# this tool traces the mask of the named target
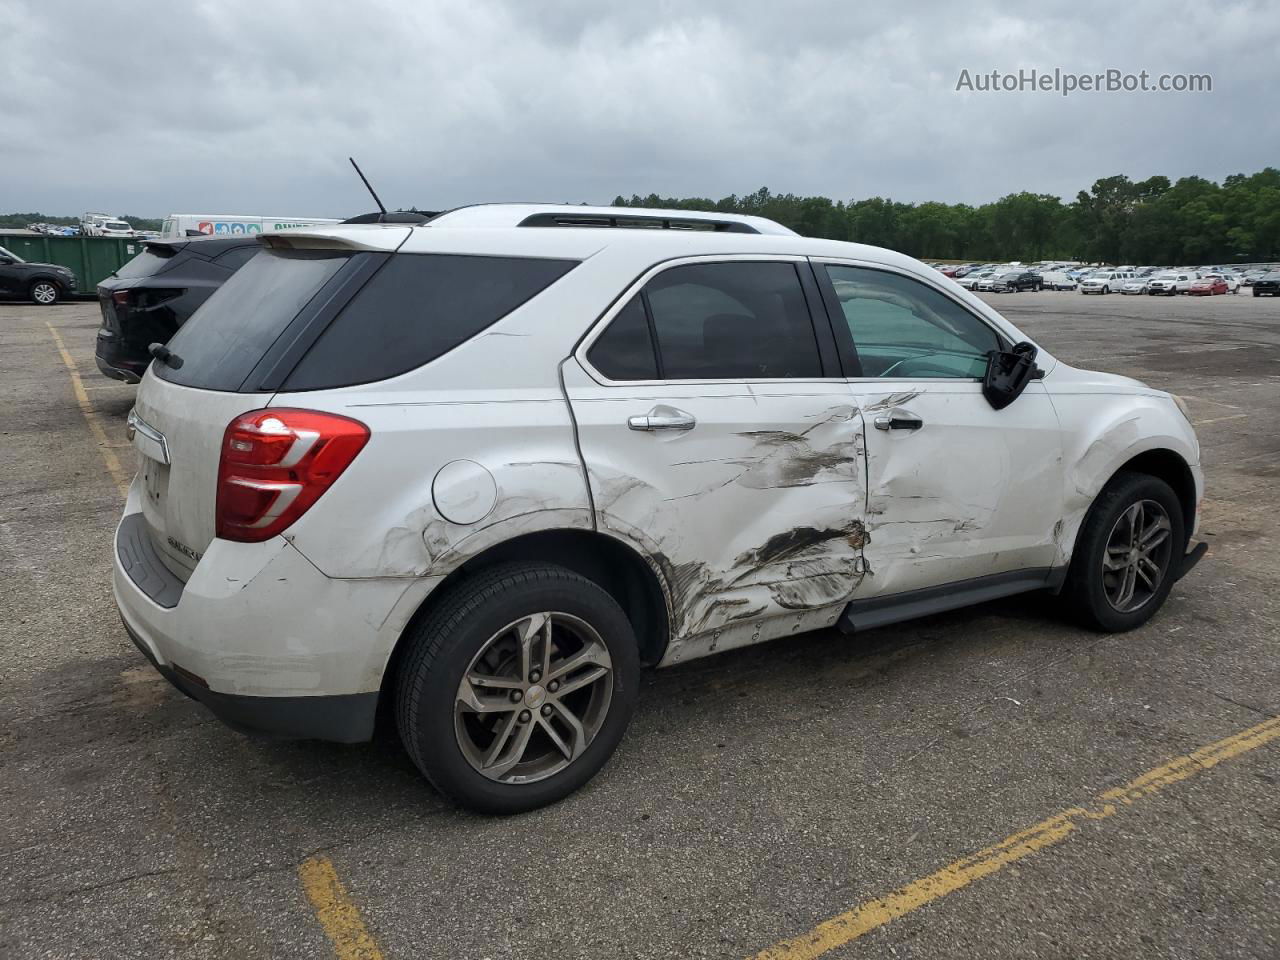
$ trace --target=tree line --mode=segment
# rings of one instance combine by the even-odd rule
[[[23,229],[34,223],[45,223],[61,226],[78,226],[81,218],[74,216],[58,216],[39,213],[0,213],[0,229]],[[158,218],[147,218],[128,215],[118,218],[126,221],[137,230],[160,230],[162,220]]]
[[[1069,203],[1054,195],[1019,192],[979,206],[938,202],[906,203],[879,197],[848,201],[774,193],[765,188],[744,196],[732,195],[716,201],[708,198],[616,197],[614,205],[710,210],[767,217],[808,236],[859,242],[890,248],[923,259],[979,260],[1075,260],[1089,262],[1162,265],[1270,261],[1280,260],[1280,169],[1270,166],[1257,173],[1228,175],[1221,184],[1195,175],[1172,182],[1162,175],[1135,182],[1123,174],[1100,179]]]

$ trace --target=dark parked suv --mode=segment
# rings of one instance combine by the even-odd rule
[[[1252,295],[1256,297],[1265,295],[1270,296],[1280,295],[1280,272],[1271,272],[1255,279],[1252,288]]]
[[[29,262],[0,246],[0,298],[30,300],[41,306],[53,305],[62,298],[76,291],[77,280],[73,272],[67,267],[53,264]]]
[[[261,248],[254,237],[234,236],[145,242],[143,251],[96,287],[102,314],[102,324],[97,336],[96,359],[99,369],[109,377],[132,383],[138,382],[150,362],[149,344],[167,342],[204,301]]]
[[[1013,271],[1001,275],[993,281],[991,289],[995,292],[1017,292],[1025,290],[1038,291],[1043,288],[1043,280],[1040,274],[1032,271]]]

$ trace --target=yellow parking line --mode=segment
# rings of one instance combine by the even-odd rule
[[[323,857],[312,857],[299,866],[298,873],[302,886],[326,935],[332,943],[338,960],[383,960],[383,955],[365,926],[358,910],[338,877],[330,860]],[[87,392],[74,361],[58,331],[45,321],[69,374],[78,405],[95,439],[107,469],[122,496],[127,496],[130,479],[113,450],[123,445],[111,442],[101,419],[90,403]]]
[[[1244,413],[1203,420],[1195,421],[1192,426],[1202,426],[1221,422],[1231,420],[1247,418],[1249,415]]]
[[[324,856],[314,856],[303,862],[298,869],[300,881],[321,925],[332,944],[337,960],[383,960],[383,954],[363,922],[359,910],[338,877],[331,861]]]
[[[68,370],[79,407],[98,444],[99,450],[108,471],[122,496],[127,496],[130,480],[114,451],[103,423],[90,403],[86,390],[73,359],[68,351],[62,338],[58,332],[49,322],[45,321],[63,361]]]
[[[754,960],[812,960],[836,948],[845,945],[890,922],[999,871],[1010,864],[1063,841],[1085,822],[1107,819],[1143,799],[1206,770],[1223,761],[1255,749],[1280,738],[1280,717],[1276,717],[1184,756],[1170,760],[1119,788],[1100,793],[1091,809],[1076,807],[1062,812],[876,900],[869,901],[824,922],[803,935],[777,943],[756,955]]]

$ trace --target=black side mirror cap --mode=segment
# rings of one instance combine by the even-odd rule
[[[1044,375],[1034,363],[1038,350],[1034,345],[1025,341],[1015,345],[1008,351],[989,351],[988,363],[983,380],[983,395],[994,409],[999,410],[1008,406],[1020,395],[1031,380]]]

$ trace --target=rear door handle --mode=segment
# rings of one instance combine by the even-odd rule
[[[875,418],[874,423],[875,428],[882,431],[897,430],[903,430],[914,431],[922,428],[923,422],[920,418],[909,415],[894,414],[890,416],[883,416]]]
[[[629,429],[639,431],[685,430],[693,428],[697,422],[695,417],[683,411],[666,407],[664,408],[655,408],[645,415],[639,415],[628,417],[627,424]]]

